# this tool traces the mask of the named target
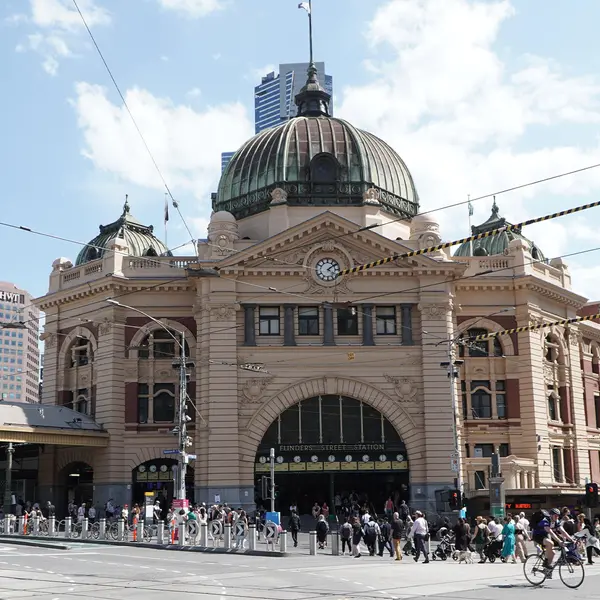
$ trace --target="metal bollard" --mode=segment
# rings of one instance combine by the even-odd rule
[[[224,548],[227,549],[231,549],[232,543],[232,529],[231,524],[227,523],[226,523],[224,527]]]
[[[337,531],[332,531],[331,534],[331,541],[332,555],[335,556],[339,556],[340,552],[340,541],[339,532]]]
[[[280,552],[285,553],[287,552],[287,531],[283,530],[279,535],[280,548]]]
[[[256,550],[257,538],[256,525],[254,524],[250,524],[249,527],[248,532],[249,546],[249,550]]]
[[[6,515],[4,518],[4,533],[5,535],[9,535],[15,532],[11,531],[12,529],[12,520],[10,515]]]
[[[56,534],[56,521],[55,516],[50,516],[48,519],[48,533],[49,537],[54,537]]]
[[[118,532],[117,537],[118,541],[124,541],[125,535],[125,525],[124,518],[123,520],[122,518],[118,520]]]
[[[208,524],[206,523],[201,523],[200,526],[200,546],[205,547],[209,546],[208,545]]]
[[[185,521],[184,523],[180,523],[178,526],[178,542],[180,546],[182,546],[186,545],[186,526]]]
[[[144,523],[142,520],[138,520],[136,524],[136,539],[138,543],[143,543],[144,541]]]
[[[309,552],[311,556],[313,556],[317,554],[317,532],[315,531],[310,531],[309,534]]]
[[[99,539],[102,540],[106,540],[106,519],[104,518],[100,518],[99,523]]]
[[[66,538],[70,538],[72,533],[72,518],[70,517],[66,517],[65,520],[65,536]]]
[[[39,536],[39,518],[36,514],[33,518],[33,535],[35,536]]]
[[[157,544],[159,545],[163,545],[164,543],[164,522],[163,520],[159,520],[157,524]]]
[[[19,526],[18,531],[20,535],[24,535],[25,531],[25,518],[24,516],[20,516],[19,519]]]
[[[89,522],[88,518],[83,517],[85,518],[82,520],[81,535],[81,539],[85,541],[88,537],[89,527]]]

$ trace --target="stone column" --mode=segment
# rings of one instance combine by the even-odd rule
[[[323,307],[324,323],[324,333],[323,344],[326,346],[335,346],[334,331],[333,312],[333,308],[331,304],[325,303]]]
[[[98,348],[93,368],[97,374],[96,421],[104,425],[110,436],[110,445],[106,448],[100,448],[94,451],[94,504],[102,506],[111,497],[116,505],[121,505],[131,502],[131,471],[126,463],[125,446],[125,385],[124,381],[125,321],[125,309],[118,307],[112,307],[97,317],[102,323],[98,328]]]
[[[256,305],[244,305],[244,346],[256,346],[255,314]]]
[[[295,338],[294,325],[294,315],[295,305],[286,304],[284,307],[284,346],[296,346]]]
[[[403,345],[413,345],[412,313],[413,308],[413,304],[401,304],[401,339]]]
[[[435,511],[435,491],[453,487],[456,475],[451,469],[451,456],[454,451],[453,426],[454,415],[450,398],[450,382],[446,370],[439,364],[448,360],[446,345],[425,345],[428,341],[451,339],[454,335],[453,303],[449,300],[450,292],[446,291],[437,293],[424,293],[418,307],[421,314],[421,328],[429,334],[423,334],[422,359],[424,430],[424,453],[426,468],[426,473],[422,482],[411,481],[412,502],[430,511]],[[462,454],[463,476],[466,480],[466,471],[464,467],[465,452],[459,436],[459,448]],[[455,381],[456,389],[458,399],[458,381]],[[414,459],[409,455],[409,462]]]
[[[374,346],[373,329],[373,304],[362,304],[361,307],[363,314],[363,346]]]

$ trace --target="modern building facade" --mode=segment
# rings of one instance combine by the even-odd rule
[[[2,400],[28,402],[39,402],[39,310],[32,302],[33,297],[26,291],[9,282],[0,282],[0,391]]]
[[[235,152],[223,152],[221,155],[221,172],[223,173],[233,156],[234,156]]]
[[[486,509],[491,453],[499,452],[510,505],[577,505],[587,479],[600,480],[600,326],[593,322],[500,336],[497,340],[469,343],[468,337],[533,323],[545,323],[600,309],[572,290],[568,267],[561,259],[545,260],[540,248],[515,230],[485,239],[478,246],[397,259],[379,267],[337,277],[343,269],[438,244],[444,238],[434,215],[425,213],[407,165],[385,141],[329,114],[329,96],[311,67],[308,80],[296,98],[299,116],[258,134],[241,147],[222,176],[214,201],[207,240],[198,243],[198,256],[166,257],[150,227],[141,226],[126,210],[111,234],[93,242],[104,249],[94,259],[82,253],[75,264],[62,257],[53,262],[48,293],[35,302],[46,313],[43,403],[69,407],[94,418],[110,438],[103,448],[47,448],[40,458],[38,499],[44,500],[67,488],[71,498],[93,493],[94,501],[141,502],[147,493],[172,498],[174,461],[167,452],[175,446],[179,376],[173,366],[184,334],[187,355],[194,362],[187,388],[193,453],[198,457],[188,470],[187,493],[198,502],[224,502],[249,508],[261,502],[259,480],[268,469],[269,448],[275,448],[279,508],[297,502],[301,509],[354,492],[367,494],[378,510],[390,493],[432,513],[448,510],[447,493],[455,485],[453,423],[457,426],[466,496],[477,508]],[[447,360],[447,341],[458,339],[453,354],[465,360],[454,384],[440,364]],[[504,222],[495,203],[490,218],[477,232]],[[451,401],[451,384],[460,402],[455,413]],[[218,270],[219,277],[205,277],[207,268]]]

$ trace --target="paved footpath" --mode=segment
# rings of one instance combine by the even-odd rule
[[[323,598],[327,600],[421,599],[432,596],[445,600],[516,600],[536,598],[547,600],[598,600],[600,596],[600,564],[586,568],[586,581],[576,592],[565,588],[559,580],[549,582],[541,589],[532,588],[523,577],[522,566],[498,563],[491,565],[459,565],[451,561],[422,564],[406,558],[400,563],[387,558],[367,557],[361,558],[299,555],[283,558],[165,551],[130,547],[101,547],[72,542],[70,550],[61,550],[0,545],[0,599],[71,600],[97,599],[108,600],[169,600],[173,599],[206,600],[315,600]]]

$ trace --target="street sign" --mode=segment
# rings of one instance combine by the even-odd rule
[[[188,509],[189,507],[189,500],[187,499],[174,499],[173,502],[173,508],[176,509]]]
[[[187,458],[190,460],[195,460],[197,459],[197,455],[195,454],[187,454]]]
[[[268,521],[265,527],[265,539],[269,542],[275,542],[277,538],[278,532],[278,527],[275,523]]]
[[[221,536],[223,532],[223,525],[222,521],[218,520],[213,520],[210,525],[210,529],[211,535],[215,539]]]
[[[454,457],[452,457],[451,460],[451,470],[454,472],[458,473],[459,471],[459,462],[458,458]]]
[[[238,521],[235,525],[235,536],[238,537],[243,537],[245,533],[245,526],[243,522],[242,521]]]
[[[167,450],[163,450],[163,454],[166,455],[181,454],[181,451],[177,449],[169,449]]]

